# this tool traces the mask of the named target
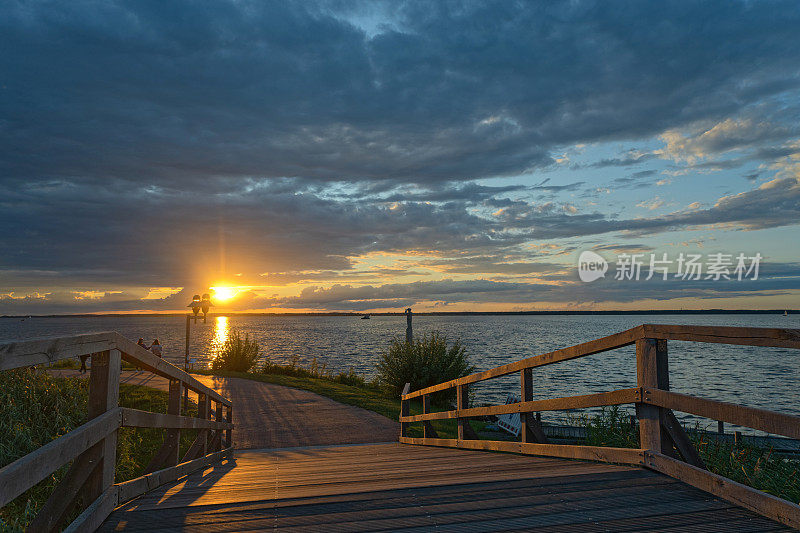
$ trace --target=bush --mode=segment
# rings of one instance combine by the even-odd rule
[[[223,370],[241,372],[249,372],[256,364],[259,357],[259,346],[255,341],[251,341],[246,333],[243,340],[238,330],[232,329],[219,354],[212,362],[211,366],[212,370]]]
[[[410,383],[412,391],[468,375],[474,372],[475,367],[470,364],[464,347],[457,340],[448,348],[446,337],[435,331],[411,343],[395,339],[391,343],[387,352],[383,354],[377,365],[377,381],[393,397],[400,395],[406,383]],[[431,401],[440,404],[450,402],[456,395],[454,388],[431,395]]]

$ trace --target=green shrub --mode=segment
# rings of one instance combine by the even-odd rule
[[[411,343],[395,339],[391,343],[387,352],[383,353],[377,365],[377,381],[388,394],[395,397],[401,393],[406,383],[410,383],[412,391],[468,375],[476,369],[470,364],[464,348],[458,340],[448,347],[446,336],[435,331]],[[431,395],[431,401],[442,404],[452,401],[456,393],[454,388]]]
[[[242,337],[238,330],[232,329],[219,354],[212,362],[211,366],[212,370],[223,370],[241,372],[247,372],[254,368],[259,358],[259,346],[255,341],[251,341],[247,333]]]

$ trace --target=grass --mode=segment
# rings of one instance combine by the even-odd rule
[[[796,503],[800,503],[800,460],[782,457],[774,453],[772,449],[754,445],[743,440],[737,443],[715,439],[702,432],[692,432],[691,437],[694,445],[705,463],[712,472],[743,484]]]
[[[0,468],[74,429],[85,421],[88,392],[87,380],[54,377],[27,369],[0,372]],[[120,428],[118,437],[116,481],[125,481],[142,475],[147,464],[162,443],[165,429]],[[0,510],[0,532],[22,531],[35,516],[69,468],[65,465]],[[120,389],[120,406],[160,412],[166,412],[168,397],[166,392],[144,387],[121,384]],[[196,431],[181,431],[181,454],[186,451],[196,435]]]

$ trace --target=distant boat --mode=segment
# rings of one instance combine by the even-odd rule
[[[361,320],[365,320],[370,319],[370,315],[366,314],[361,317]]]

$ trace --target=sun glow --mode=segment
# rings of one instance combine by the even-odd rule
[[[235,288],[226,286],[219,286],[210,288],[214,291],[214,299],[221,301],[226,301],[231,299],[235,297],[238,292]]]

